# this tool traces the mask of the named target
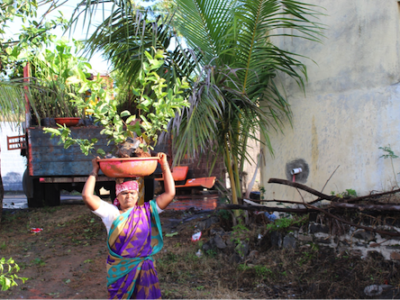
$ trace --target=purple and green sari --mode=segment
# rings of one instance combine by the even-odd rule
[[[108,243],[109,255],[107,261],[107,277],[108,299],[156,299],[161,298],[161,295],[157,273],[155,269],[153,255],[160,251],[163,246],[163,242],[160,221],[156,206],[155,199],[142,205],[138,205],[119,216],[113,223],[108,236]]]

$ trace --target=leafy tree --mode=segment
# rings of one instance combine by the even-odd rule
[[[278,37],[288,36],[318,41],[321,26],[315,22],[317,14],[314,6],[291,0],[246,0],[240,1],[218,0],[177,0],[177,17],[174,24],[192,49],[198,49],[204,55],[201,61],[202,69],[194,85],[192,94],[190,98],[191,106],[182,117],[177,117],[171,127],[180,129],[174,132],[175,141],[174,145],[178,158],[188,152],[194,154],[201,150],[210,149],[215,161],[223,157],[228,172],[232,189],[232,203],[238,203],[237,199],[242,194],[240,180],[245,160],[251,160],[247,151],[248,138],[257,140],[260,133],[262,143],[266,144],[273,155],[273,148],[268,134],[269,130],[282,130],[283,125],[291,119],[290,106],[276,83],[276,77],[282,73],[291,77],[303,88],[306,75],[306,67],[299,59],[299,55],[277,47],[272,41]]]
[[[3,76],[0,76],[0,104],[2,121],[15,121],[20,125],[20,121],[25,119],[25,84],[23,80],[10,82],[3,77],[9,74],[8,70],[14,70],[10,75],[20,79],[23,75],[22,67],[26,64],[26,60],[19,54],[22,52],[29,53],[33,53],[45,46],[56,37],[49,31],[56,26],[65,26],[67,22],[62,16],[50,21],[46,20],[46,15],[67,1],[56,0],[43,0],[39,1],[35,0],[3,0],[0,4],[0,72]],[[7,28],[18,19],[22,20],[22,25],[20,35],[8,37],[6,33]],[[36,20],[38,7],[45,4],[49,5],[44,15],[38,21]],[[0,222],[1,220],[2,205],[4,194],[4,189],[0,172]]]
[[[56,39],[56,35],[52,34],[51,30],[57,27],[67,28],[67,21],[63,16],[62,12],[59,10],[59,16],[53,19],[45,19],[50,12],[58,7],[60,1],[56,1],[44,0],[40,1],[12,0],[8,0],[0,4],[0,19],[0,70],[4,75],[8,75],[12,77],[23,77],[23,69],[29,56],[49,45]],[[22,23],[20,33],[11,37],[6,35],[6,28],[9,27],[10,22],[15,22],[18,18]],[[47,10],[43,16],[38,20],[36,20],[38,7],[44,5],[49,5]],[[12,73],[8,74],[11,69]]]

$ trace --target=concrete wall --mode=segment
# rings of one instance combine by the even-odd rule
[[[250,183],[255,175],[255,180],[254,184],[252,188],[253,191],[257,191],[259,190],[260,182],[260,166],[257,170],[257,156],[259,155],[260,151],[260,143],[254,140],[249,140],[247,150],[249,154],[249,158],[253,160],[245,161],[244,166],[244,171],[246,174],[244,178],[242,179],[246,182],[243,183],[244,186],[243,191],[245,192]]]
[[[280,38],[273,41],[285,49],[313,58],[316,63],[310,60],[302,59],[307,65],[309,79],[306,85],[306,95],[301,91],[295,82],[282,75],[280,81],[284,86],[293,114],[293,130],[288,123],[283,134],[271,132],[271,138],[275,153],[275,159],[268,156],[261,169],[261,181],[266,189],[266,198],[301,200],[298,192],[292,188],[268,184],[268,179],[272,177],[292,179],[287,169],[300,164],[309,170],[309,175],[298,179],[303,183],[318,190],[322,188],[335,169],[340,166],[324,190],[327,194],[332,191],[339,193],[349,189],[355,189],[359,195],[375,190],[387,190],[396,185],[396,180],[400,181],[400,176],[394,177],[389,159],[379,158],[384,152],[377,148],[389,145],[395,153],[400,154],[400,47],[399,30],[400,24],[399,3],[395,0],[378,1],[374,0],[307,0],[326,9],[318,9],[326,15],[319,18],[327,28],[320,44],[294,38]],[[400,158],[394,161],[396,172],[400,172]],[[303,193],[306,199],[310,199],[307,193]]]
[[[11,151],[7,150],[7,136],[11,136],[24,135],[21,131],[22,129],[15,128],[15,124],[11,124],[3,122],[1,122],[0,134],[1,140],[1,174],[5,191],[22,191],[22,177],[24,172],[26,168],[26,157],[20,156],[20,150],[13,150]]]

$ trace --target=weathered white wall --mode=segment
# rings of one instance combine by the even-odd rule
[[[257,156],[259,155],[260,151],[260,143],[254,140],[249,140],[248,143],[247,152],[248,150],[249,161],[245,161],[244,166],[244,171],[246,174],[245,178],[244,187],[243,191],[245,192],[249,186],[255,174],[255,181],[253,186],[251,190],[253,191],[257,191],[259,190],[260,182],[260,166],[257,170]]]
[[[293,114],[293,130],[288,123],[283,134],[271,132],[271,138],[275,153],[275,157],[266,156],[266,162],[261,169],[261,181],[267,190],[266,198],[301,200],[297,191],[292,188],[267,183],[269,178],[287,178],[285,171],[286,163],[296,159],[303,159],[307,162],[310,172],[305,184],[318,190],[322,188],[333,171],[340,166],[324,190],[328,195],[331,191],[342,192],[348,189],[355,189],[359,195],[375,190],[387,190],[396,185],[389,160],[379,157],[385,153],[377,148],[390,145],[393,151],[400,155],[400,41],[399,36],[400,18],[398,1],[394,0],[379,1],[375,0],[308,0],[309,3],[316,4],[326,9],[321,11],[326,15],[320,17],[320,21],[327,26],[321,44],[294,38],[278,38],[275,42],[286,49],[312,58],[317,64],[310,60],[302,59],[307,65],[309,79],[304,94],[293,81],[286,77],[281,77]],[[400,173],[400,158],[394,161],[396,171]],[[396,175],[398,182],[400,177]]]
[[[26,157],[20,156],[20,150],[13,150],[11,151],[7,150],[7,136],[12,136],[23,135],[21,129],[17,129],[9,124],[1,121],[0,135],[1,139],[1,173],[5,191],[22,191],[22,176],[26,168]]]

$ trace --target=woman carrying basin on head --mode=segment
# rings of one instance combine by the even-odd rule
[[[116,184],[116,198],[113,205],[102,200],[93,193],[99,168],[97,159],[92,160],[93,169],[86,182],[82,193],[83,199],[86,204],[96,215],[100,216],[107,229],[108,235],[107,245],[109,252],[107,263],[107,286],[109,299],[124,298],[156,299],[161,297],[158,278],[153,261],[153,255],[162,249],[163,243],[159,213],[168,206],[175,196],[175,184],[165,154],[160,152],[158,161],[161,165],[165,187],[165,192],[153,200],[142,205],[138,205],[138,182],[133,180]]]

